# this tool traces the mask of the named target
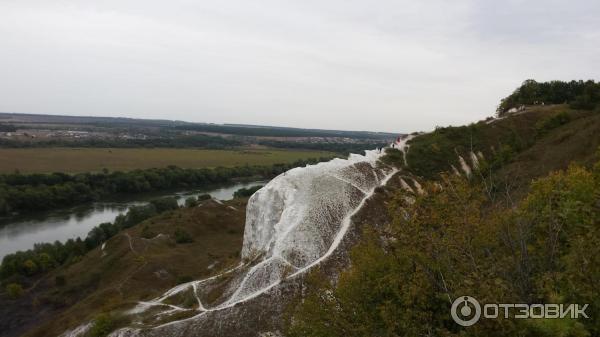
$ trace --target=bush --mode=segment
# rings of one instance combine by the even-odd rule
[[[234,192],[234,198],[243,198],[252,196],[254,193],[263,187],[262,185],[257,185],[259,186],[256,186],[248,188],[241,188]]]
[[[212,198],[210,194],[202,194],[197,197],[198,202],[199,201],[208,200]]]
[[[168,210],[174,210],[179,208],[179,206],[177,202],[177,199],[173,197],[168,197],[164,198],[156,199],[150,201],[150,202],[155,208],[156,212],[161,213]]]
[[[392,148],[386,148],[385,150],[385,154],[381,159],[381,161],[385,164],[394,166],[398,167],[402,167],[405,166],[404,152],[403,152],[398,149]]]
[[[114,320],[110,315],[106,314],[101,314],[96,318],[92,324],[92,326],[89,331],[88,336],[93,337],[105,337],[115,328],[115,324]]]
[[[24,291],[21,285],[16,283],[11,283],[6,286],[6,290],[9,297],[9,298],[14,299],[21,297],[23,295]]]
[[[559,112],[541,120],[535,125],[537,136],[541,136],[545,134],[549,131],[570,122],[572,116],[568,112],[562,111],[564,112]]]
[[[198,204],[198,199],[194,197],[187,197],[185,201],[185,207],[191,208],[192,207],[196,207]]]
[[[193,239],[189,233],[188,233],[184,230],[180,228],[177,228],[175,231],[174,235],[175,239],[175,242],[179,244],[182,243],[189,243],[193,242]]]
[[[148,225],[144,225],[144,226],[141,232],[141,237],[147,239],[151,239],[155,237],[156,235],[150,228]]]

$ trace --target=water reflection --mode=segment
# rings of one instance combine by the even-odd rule
[[[233,193],[241,188],[247,188],[265,184],[264,180],[246,183],[238,183],[211,189],[179,191],[161,194],[157,193],[138,196],[135,200],[124,198],[119,198],[115,200],[98,202],[73,208],[41,213],[25,216],[17,216],[0,219],[0,259],[7,254],[20,250],[31,249],[35,243],[44,242],[65,241],[70,238],[80,237],[83,239],[92,228],[104,222],[112,222],[117,215],[126,212],[128,208],[134,205],[143,205],[153,198],[169,196],[176,197],[180,206],[184,204],[186,198],[206,193],[210,193],[213,197],[222,200],[228,200],[233,198]]]

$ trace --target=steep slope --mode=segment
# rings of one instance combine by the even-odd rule
[[[37,337],[56,336],[70,328],[92,319],[104,312],[119,312],[134,305],[138,301],[151,299],[179,283],[208,276],[219,270],[238,263],[243,237],[246,199],[237,199],[221,203],[213,200],[204,201],[199,207],[181,209],[164,213],[141,223],[116,235],[101,246],[85,255],[81,260],[58,268],[43,278],[21,298],[13,300],[0,296],[0,306],[3,317],[0,336],[23,336]],[[174,232],[179,229],[185,231],[194,240],[190,243],[176,243]],[[65,280],[64,284],[56,284],[57,276]]]
[[[170,290],[153,300],[139,302],[137,306],[122,313],[132,324],[110,334],[114,336],[210,336],[253,335],[266,330],[274,331],[280,328],[286,302],[300,289],[305,272],[316,266],[328,264],[346,252],[337,250],[342,245],[347,245],[347,234],[352,231],[352,220],[374,194],[377,187],[385,184],[396,172],[393,168],[377,164],[382,153],[369,150],[365,155],[351,155],[347,160],[335,159],[329,162],[291,170],[274,179],[249,200],[241,261],[237,266],[206,279],[185,283]],[[85,323],[79,327],[66,333],[65,336],[83,336],[89,326]]]
[[[389,155],[385,158],[399,166],[403,166],[405,171],[425,179],[437,179],[441,172],[456,172],[462,174],[475,174],[490,181],[498,189],[505,189],[516,195],[523,195],[530,181],[551,171],[565,168],[572,162],[588,165],[592,163],[594,155],[600,145],[600,114],[594,112],[574,110],[565,105],[528,106],[515,113],[508,113],[500,118],[486,120],[466,126],[439,128],[433,132],[418,136],[409,142],[410,149],[406,156],[406,165],[401,158]],[[472,171],[477,166],[481,166],[479,171]]]

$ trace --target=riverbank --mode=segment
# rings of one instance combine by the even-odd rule
[[[228,200],[233,199],[233,195],[237,190],[266,184],[265,180],[214,185],[209,188],[186,190],[175,190],[158,193],[149,193],[134,195],[121,195],[111,201],[104,200],[64,209],[41,212],[33,214],[0,218],[0,260],[6,255],[21,250],[31,249],[35,243],[60,241],[62,242],[79,237],[83,239],[92,228],[102,223],[114,221],[118,215],[126,213],[129,208],[146,204],[152,199],[168,197],[173,197],[177,199],[179,205],[183,206],[187,198],[209,193],[214,198],[220,200]]]
[[[0,290],[0,315],[5,318],[0,321],[0,330],[3,336],[57,336],[68,327],[76,326],[81,322],[96,318],[96,313],[109,311],[139,300],[152,298],[175,285],[190,280],[204,277],[238,262],[244,228],[246,199],[236,199],[222,202],[206,201],[200,207],[182,208],[158,215],[128,229],[123,230],[100,246],[90,251],[79,260],[54,269],[40,278],[28,280],[22,287],[27,290],[20,297],[11,299],[6,294],[3,286]],[[189,233],[190,242],[178,243],[175,239],[177,229]],[[150,239],[145,238],[149,231],[154,234]]]
[[[179,189],[201,188],[217,184],[227,183],[239,179],[255,177],[271,178],[294,167],[303,166],[331,159],[326,157],[298,160],[291,163],[286,163],[267,165],[189,169],[173,166],[126,172],[119,171],[113,172],[106,171],[98,173],[82,173],[73,175],[64,173],[40,174],[25,174],[17,173],[0,175],[0,215],[12,214],[16,212],[23,214],[78,205],[122,194],[134,194],[155,192]]]

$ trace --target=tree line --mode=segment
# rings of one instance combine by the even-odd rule
[[[73,139],[57,139],[41,140],[35,139],[27,140],[19,139],[19,140],[0,138],[0,147],[7,148],[71,147],[102,148],[201,148],[220,149],[231,148],[243,145],[241,141],[218,136],[196,135],[191,135],[187,136],[177,136],[151,137],[143,139],[131,138],[132,139],[109,138],[97,138],[97,137]],[[4,128],[10,131],[17,131],[14,128],[10,129],[10,125],[0,125],[0,132]]]
[[[282,141],[264,140],[259,142],[260,145],[277,148],[298,149],[328,151],[347,155],[351,153],[361,153],[366,150],[372,150],[379,147],[383,147],[389,145],[389,143],[384,141],[348,143],[342,142],[302,142]]]
[[[530,79],[523,82],[524,83],[510,95],[503,99],[498,107],[497,112],[500,117],[513,108],[517,108],[523,105],[546,104],[569,104],[571,108],[582,110],[593,110],[600,107],[600,82],[596,82],[592,80],[584,81],[580,80],[567,82],[561,81],[540,82]]]
[[[188,123],[171,127],[175,130],[184,130],[234,135],[242,136],[263,137],[343,137],[357,139],[384,139],[394,135],[376,132],[356,131],[327,130],[315,129],[306,129],[286,127],[248,126],[250,125],[230,125],[208,124],[192,124]]]
[[[205,187],[214,184],[226,183],[235,178],[258,177],[269,178],[296,167],[328,160],[330,159],[324,157],[296,161],[292,163],[282,164],[275,164],[271,166],[250,166],[186,169],[174,166],[163,168],[143,169],[125,172],[119,171],[109,172],[69,174],[63,173],[37,174],[27,174],[13,173],[0,175],[0,215],[10,214],[14,212],[31,212],[70,206],[92,201],[115,194],[125,194],[151,192],[177,188]]]

